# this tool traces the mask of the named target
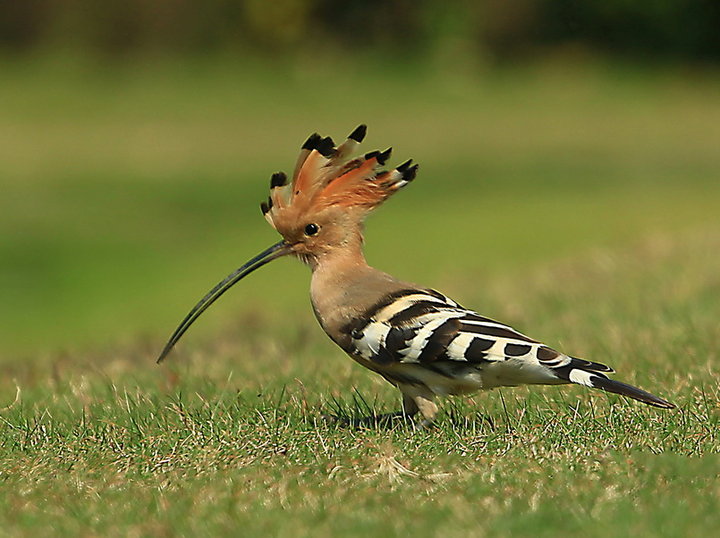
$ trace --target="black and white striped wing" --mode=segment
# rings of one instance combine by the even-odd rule
[[[641,389],[609,378],[605,374],[614,371],[606,365],[562,354],[530,338],[508,326],[465,309],[447,297],[433,290],[404,290],[389,295],[348,328],[351,338],[349,353],[363,359],[376,363],[381,374],[391,381],[426,384],[434,393],[456,393],[471,389],[528,384],[574,383],[623,395],[657,407],[672,408],[673,404]],[[401,372],[394,368],[383,370],[382,365],[409,366]]]
[[[560,379],[577,383],[587,384],[582,377],[585,369],[594,372],[611,372],[610,367],[564,355],[530,338],[508,326],[465,309],[447,297],[433,290],[405,290],[390,295],[370,310],[351,330],[352,353],[379,364],[401,363],[426,365],[430,367],[439,362],[489,364],[512,360],[519,368],[526,364],[538,372],[538,382],[549,382]]]

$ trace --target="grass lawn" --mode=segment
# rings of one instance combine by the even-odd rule
[[[277,69],[224,62],[99,68],[53,61],[2,64],[0,139],[0,284],[4,305],[0,314],[0,522],[4,534],[361,536],[374,532],[381,536],[710,535],[720,526],[720,389],[718,383],[720,287],[720,80],[711,74],[552,66],[442,76],[309,66]],[[404,423],[388,429],[349,430],[321,420],[324,413],[351,417],[394,410],[400,401],[394,389],[344,356],[319,330],[308,307],[308,270],[290,260],[278,261],[248,278],[202,317],[162,367],[152,362],[165,339],[193,302],[230,271],[277,239],[257,209],[272,171],[292,169],[298,145],[313,129],[340,138],[360,122],[369,123],[368,150],[394,145],[397,162],[413,156],[422,166],[418,180],[368,220],[367,247],[370,262],[403,278],[437,287],[467,306],[504,321],[564,351],[615,366],[618,377],[677,403],[679,409],[666,412],[579,387],[506,389],[445,401],[437,428],[426,432]]]

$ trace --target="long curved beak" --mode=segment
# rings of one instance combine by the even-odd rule
[[[290,253],[291,246],[284,241],[280,241],[253,258],[229,275],[219,283],[202,298],[192,309],[182,321],[171,336],[158,358],[157,363],[161,362],[168,354],[192,324],[206,309],[235,284],[252,272],[273,260]]]

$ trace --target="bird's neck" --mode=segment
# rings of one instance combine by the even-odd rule
[[[369,266],[366,261],[362,249],[362,243],[358,242],[348,248],[330,252],[318,258],[313,270],[311,285],[311,298],[315,314],[328,335],[342,347],[346,345],[348,336],[341,329],[361,316],[373,305],[389,293],[408,285],[396,280],[390,275]]]
[[[330,252],[318,258],[312,268],[311,293],[314,301],[320,297],[327,298],[331,296],[340,296],[344,295],[348,287],[352,287],[358,276],[373,271],[368,265],[361,247],[350,249],[334,252]],[[339,301],[339,297],[335,297],[335,301]],[[318,302],[325,303],[321,298]]]
[[[360,230],[347,236],[342,244],[326,250],[320,253],[312,259],[310,265],[314,274],[318,272],[326,274],[343,274],[347,272],[368,267],[363,250],[363,238]]]

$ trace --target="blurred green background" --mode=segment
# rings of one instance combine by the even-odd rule
[[[146,341],[150,357],[191,305],[223,276],[277,239],[258,211],[272,171],[292,169],[300,143],[315,130],[339,140],[361,122],[369,124],[367,150],[394,145],[397,162],[411,157],[422,163],[418,180],[368,221],[369,262],[403,278],[435,286],[482,310],[483,281],[602,249],[629,248],[653,236],[678,238],[720,229],[720,3],[705,0],[651,2],[539,0],[469,2],[280,0],[148,1],[28,0],[1,3],[0,33],[0,356],[11,359]],[[310,319],[307,270],[289,259],[274,263],[229,294],[192,330],[196,342],[233,323],[236,314],[262,312],[270,320]]]

